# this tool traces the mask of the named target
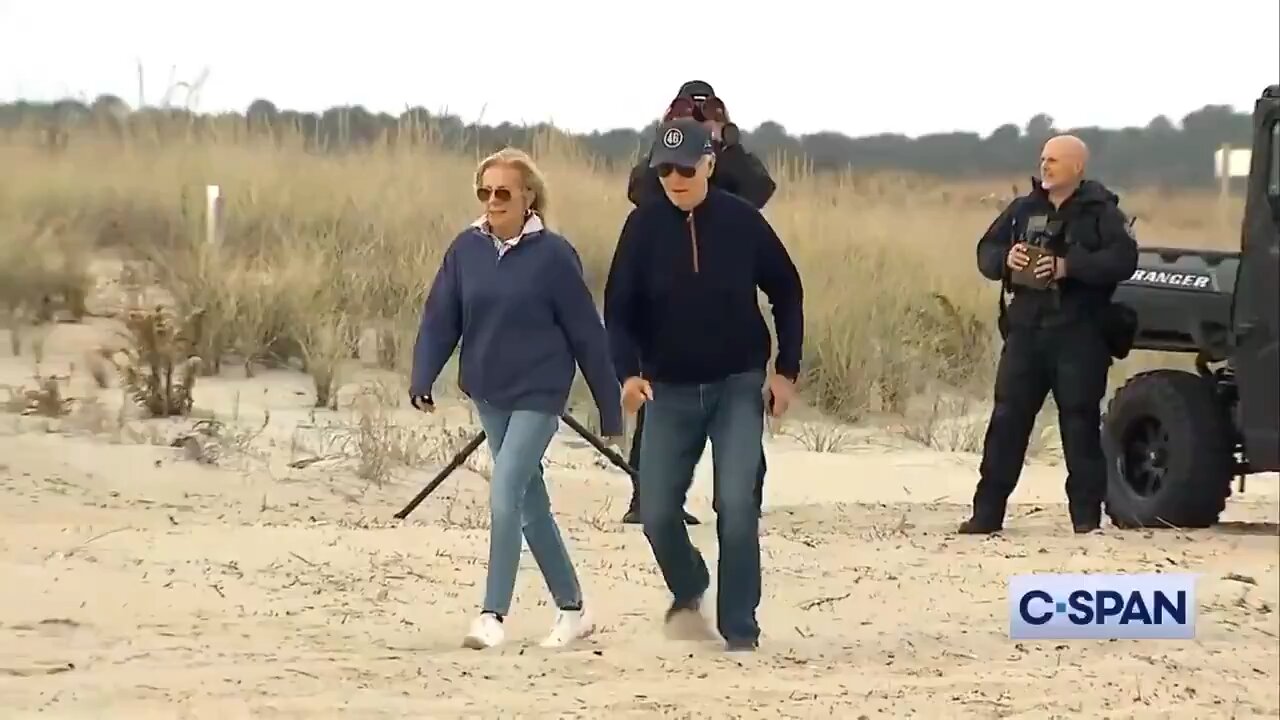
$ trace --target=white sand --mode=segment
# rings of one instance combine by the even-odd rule
[[[717,645],[686,645],[664,640],[658,626],[668,598],[640,528],[618,523],[630,491],[622,473],[598,467],[595,453],[563,428],[550,471],[553,503],[602,628],[580,647],[554,653],[537,647],[553,613],[536,567],[526,552],[504,649],[480,652],[461,649],[460,639],[481,598],[487,543],[483,476],[460,469],[404,523],[390,517],[434,474],[434,466],[404,471],[382,488],[357,478],[348,462],[289,469],[312,415],[307,377],[276,371],[248,380],[202,380],[196,389],[198,411],[227,419],[238,402],[242,427],[258,426],[269,407],[272,423],[250,446],[263,460],[229,452],[216,467],[186,459],[181,450],[136,443],[145,427],[165,438],[191,422],[128,423],[134,434],[113,428],[118,389],[97,392],[78,371],[71,395],[100,394],[105,435],[87,436],[83,411],[47,433],[45,420],[0,414],[0,707],[5,718],[478,717],[836,717],[1019,718],[1276,717],[1280,712],[1280,583],[1276,477],[1251,477],[1247,493],[1231,498],[1224,526],[1204,531],[1070,533],[1063,497],[1063,467],[1028,466],[1002,537],[953,536],[972,493],[977,457],[915,449],[868,435],[841,454],[806,453],[791,440],[771,440],[763,534],[765,596],[759,614],[764,634],[758,654],[726,656]],[[1166,571],[1202,572],[1197,641],[1015,642],[1007,638],[1006,577],[1029,571]],[[44,369],[64,369],[101,335],[101,324],[59,326],[47,342]],[[0,353],[0,383],[19,384],[32,373],[31,358],[8,358],[7,341]],[[688,507],[710,522],[709,468],[702,466]],[[714,569],[714,523],[691,531]],[[400,409],[396,422],[418,426],[437,421]],[[344,421],[347,411],[314,413],[317,421]]]

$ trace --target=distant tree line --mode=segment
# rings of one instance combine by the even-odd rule
[[[1141,128],[1057,128],[1048,114],[1038,114],[1022,125],[1006,123],[985,137],[971,132],[936,133],[913,138],[894,133],[852,138],[833,131],[791,136],[781,124],[766,120],[751,130],[742,126],[744,144],[765,159],[780,153],[809,162],[815,170],[894,170],[926,173],[954,179],[1031,173],[1043,141],[1056,132],[1071,131],[1089,143],[1094,157],[1093,174],[1113,184],[1194,187],[1214,184],[1213,152],[1225,143],[1244,148],[1251,142],[1250,112],[1235,112],[1230,106],[1207,105],[1174,122],[1162,114]],[[118,97],[103,94],[90,104],[71,99],[50,103],[18,102],[0,105],[0,133],[25,128],[39,128],[53,149],[72,141],[75,129],[95,129],[121,136],[142,134],[161,139],[177,133],[190,137],[234,127],[234,132],[279,139],[296,138],[314,152],[342,152],[377,145],[409,144],[429,140],[466,151],[487,152],[507,144],[529,148],[538,137],[558,136],[575,142],[607,165],[628,166],[652,142],[657,119],[640,129],[618,129],[571,135],[546,125],[475,124],[451,115],[433,114],[423,108],[409,108],[401,114],[373,113],[359,106],[334,107],[319,113],[282,110],[268,100],[257,99],[242,113],[201,114],[182,109],[148,107],[136,112]]]

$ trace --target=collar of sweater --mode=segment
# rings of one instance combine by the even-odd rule
[[[471,227],[475,228],[492,240],[500,255],[517,245],[525,236],[542,231],[546,227],[538,214],[531,212],[527,216],[519,234],[508,240],[503,240],[494,235],[485,217],[482,216],[472,223]]]

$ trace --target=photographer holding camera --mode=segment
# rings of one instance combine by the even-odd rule
[[[986,433],[972,516],[959,527],[960,534],[986,534],[1002,530],[1008,499],[1016,487],[1035,420],[1050,390],[1054,394],[1067,469],[1066,490],[1073,529],[1080,534],[1099,529],[1106,484],[1106,467],[1101,445],[1100,408],[1112,359],[1126,356],[1134,330],[1124,308],[1110,302],[1117,285],[1131,276],[1137,266],[1138,248],[1115,194],[1097,181],[1084,179],[1089,150],[1079,138],[1066,135],[1052,138],[1044,146],[1040,160],[1041,180],[1032,179],[1032,192],[1018,198],[1001,213],[977,244],[977,263],[982,276],[1002,283],[1000,329],[1004,341],[994,388],[994,406]],[[1012,292],[1012,300],[1005,307],[1004,292]]]
[[[663,114],[662,124],[685,118],[691,118],[702,124],[711,134],[715,160],[709,182],[713,186],[739,196],[759,209],[763,208],[776,190],[776,185],[763,162],[744,148],[740,141],[740,130],[729,118],[724,102],[716,96],[711,84],[694,79],[683,84]],[[650,164],[650,155],[646,154],[630,172],[627,197],[636,206],[655,200],[667,199],[657,172]],[[641,439],[645,417],[643,406],[638,413],[631,444],[629,463],[638,470]],[[639,524],[638,488],[633,477],[633,490],[629,506],[622,519],[626,524]],[[757,506],[762,506],[763,482],[767,467],[762,453],[755,491]],[[684,516],[687,524],[698,524],[698,520],[687,512]]]
[[[762,209],[776,190],[776,185],[763,162],[744,148],[740,141],[740,132],[736,124],[730,121],[724,102],[714,94],[712,86],[704,81],[694,80],[683,84],[664,113],[662,122],[691,117],[701,123],[711,132],[716,159],[715,171],[710,180],[711,184],[745,199],[758,209]],[[628,197],[634,205],[665,197],[656,172],[650,165],[647,155],[631,170],[628,187]]]

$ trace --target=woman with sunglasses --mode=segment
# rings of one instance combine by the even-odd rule
[[[509,147],[483,160],[475,173],[476,195],[485,210],[448,248],[428,295],[415,348],[410,393],[415,408],[433,412],[432,385],[461,340],[459,385],[476,407],[494,459],[490,490],[490,542],[485,592],[480,615],[472,623],[463,645],[475,649],[492,647],[504,641],[503,620],[510,608],[524,536],[559,610],[543,647],[560,647],[589,634],[595,628],[584,607],[580,584],[552,513],[541,462],[566,406],[577,367],[581,368],[599,409],[603,434],[617,439],[623,432],[620,389],[611,361],[607,334],[584,279],[578,254],[565,238],[546,228],[547,191],[544,179],[527,154]]]

